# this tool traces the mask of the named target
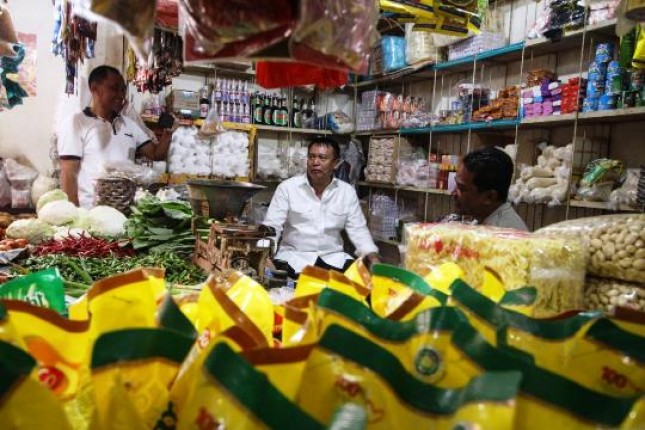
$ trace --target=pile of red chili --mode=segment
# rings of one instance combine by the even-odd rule
[[[37,246],[30,252],[34,256],[41,256],[51,254],[62,254],[70,256],[79,257],[98,258],[111,256],[122,257],[134,256],[135,252],[132,248],[126,246],[130,242],[126,241],[109,241],[84,234],[69,237],[59,240],[52,240]]]

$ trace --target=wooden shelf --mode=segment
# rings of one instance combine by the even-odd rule
[[[543,128],[564,126],[572,124],[575,120],[576,116],[576,113],[568,113],[570,114],[540,116],[528,118],[523,118],[521,121],[521,126],[524,128]]]
[[[611,110],[587,112],[579,114],[579,121],[584,123],[588,122],[599,123],[597,122],[606,123],[621,122],[640,121],[645,119],[645,107],[634,107],[632,108],[624,108]]]
[[[304,134],[323,135],[330,135],[333,133],[329,130],[314,129],[298,128],[282,127],[276,126],[271,126],[255,124],[255,126],[258,130],[269,131],[280,133]]]
[[[594,202],[578,200],[573,199],[569,202],[571,207],[582,208],[597,209],[601,210],[612,211],[608,206],[608,202]],[[629,206],[621,204],[618,208],[618,212],[639,212],[639,210]]]
[[[592,37],[596,40],[600,38],[609,38],[616,37],[615,31],[616,19],[592,25],[589,25],[584,28],[568,32],[558,41],[552,41],[544,37],[525,41],[525,50],[534,55],[543,55],[560,52],[575,48],[579,48],[582,41],[583,32]]]
[[[437,189],[403,186],[392,184],[360,181],[357,185],[360,186],[385,189],[389,189],[401,191],[409,191],[414,192],[431,194],[438,195],[446,195],[448,196],[452,194],[450,191]]]

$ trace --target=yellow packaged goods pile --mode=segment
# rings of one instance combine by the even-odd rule
[[[458,264],[464,272],[464,280],[475,288],[483,289],[485,268],[489,268],[499,279],[505,290],[510,291],[529,286],[535,287],[537,291],[537,298],[530,311],[533,316],[540,317],[552,316],[568,310],[581,309],[583,302],[583,290],[586,261],[584,248],[579,240],[526,233],[489,227],[464,225],[455,223],[445,224],[412,224],[407,227],[406,232],[407,249],[405,263],[407,269],[422,276],[427,276],[442,263],[451,262]]]
[[[630,308],[641,312],[645,311],[645,214],[628,214],[624,215],[610,215],[567,221],[552,225],[537,231],[539,233],[566,238],[580,239],[587,248],[589,257],[587,269],[588,274],[585,292],[585,306],[589,309],[600,309],[612,313],[618,307]]]
[[[193,293],[175,298],[165,292],[163,270],[141,269],[109,277],[95,283],[85,296],[68,308],[70,319],[52,310],[13,300],[0,300],[0,421],[2,428],[21,429],[48,428],[77,430],[184,429],[321,429],[330,428],[387,430],[397,428],[527,430],[616,428],[632,430],[645,429],[645,325],[632,324],[627,328],[595,311],[541,321],[504,308],[460,279],[462,272],[451,262],[438,267],[430,277],[442,290],[433,289],[421,276],[401,268],[377,264],[369,269],[360,261],[344,275],[311,267],[305,269],[291,297],[278,308],[259,284],[236,272],[210,278]],[[281,334],[279,327],[277,313],[285,317]],[[484,285],[492,280],[484,273]]]

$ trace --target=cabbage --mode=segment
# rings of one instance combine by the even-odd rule
[[[77,212],[78,214],[77,218],[73,224],[72,227],[81,229],[85,230],[89,230],[90,226],[89,210],[85,208],[79,207]]]
[[[60,226],[73,224],[78,219],[78,208],[72,203],[66,200],[56,200],[48,203],[43,206],[38,213],[39,219],[48,223],[54,226]]]
[[[37,219],[23,219],[15,221],[9,225],[6,231],[6,236],[13,239],[22,238],[27,239],[29,243],[36,244],[50,239],[54,234],[54,228],[44,221]]]
[[[89,235],[85,230],[79,228],[61,227],[55,227],[55,233],[53,239],[59,241],[69,237],[78,238],[84,235]]]
[[[108,206],[97,206],[89,211],[88,219],[89,223],[89,232],[94,235],[108,237],[122,237],[125,233],[125,225],[127,218],[120,211]]]
[[[68,196],[63,191],[59,189],[54,189],[56,190],[49,191],[43,194],[38,200],[36,206],[37,213],[40,214],[40,210],[48,203],[55,201],[62,200],[69,201]]]

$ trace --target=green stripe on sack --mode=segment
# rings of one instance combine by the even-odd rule
[[[394,341],[404,341],[418,334],[433,331],[452,330],[459,324],[467,321],[462,312],[453,307],[442,307],[430,309],[419,313],[411,320],[403,322],[389,320],[380,317],[362,303],[342,293],[327,288],[323,289],[318,299],[317,306],[338,314],[360,325],[374,335],[385,340]]]
[[[466,387],[459,389],[446,389],[422,382],[407,372],[396,356],[372,342],[338,325],[332,325],[325,331],[318,346],[369,369],[383,379],[403,402],[425,413],[440,415],[449,415],[454,413],[465,403],[476,401],[489,401],[500,402],[509,400],[516,396],[521,376],[519,372],[504,372],[485,374],[473,379]]]
[[[453,343],[477,364],[487,371],[498,371],[517,370],[521,372],[522,376],[520,391],[553,406],[559,407],[576,416],[594,423],[613,427],[620,425],[630,412],[634,404],[639,397],[627,398],[617,398],[602,394],[586,388],[573,381],[536,366],[492,346],[471,326],[463,324],[453,332]]]
[[[479,317],[496,327],[507,326],[519,329],[545,339],[560,340],[572,337],[588,322],[601,316],[600,312],[586,312],[560,320],[538,320],[510,310],[504,309],[460,280],[455,280],[451,286],[452,298]]]
[[[290,428],[306,430],[310,429],[315,430],[324,429],[325,427],[293,403],[272,385],[266,375],[254,369],[253,366],[236,353],[226,343],[218,343],[204,361],[204,368],[219,384],[254,416],[270,428]]]
[[[608,346],[627,355],[631,358],[639,361],[645,364],[645,337],[640,336],[623,330],[614,323],[608,319],[604,318],[594,323],[589,329],[585,335],[586,337]]]
[[[170,294],[167,294],[160,307],[158,314],[159,326],[176,332],[194,340],[196,340],[198,336],[196,329],[190,321],[184,314],[178,306]]]
[[[417,274],[398,267],[385,264],[374,264],[371,269],[372,275],[379,276],[395,280],[403,284],[417,292],[424,295],[436,298],[441,304],[445,304],[447,300],[447,295],[432,288],[422,277]]]
[[[11,390],[21,379],[29,375],[36,365],[36,362],[33,357],[21,349],[7,342],[0,341],[0,403]]]
[[[8,314],[5,306],[4,305],[3,301],[0,299],[0,323],[7,320],[7,318]]]
[[[194,343],[194,340],[178,333],[166,329],[150,328],[138,328],[121,330],[105,333],[96,340],[92,353],[91,368],[96,369],[121,362],[125,362],[148,359],[161,358],[180,364],[182,363]]]

